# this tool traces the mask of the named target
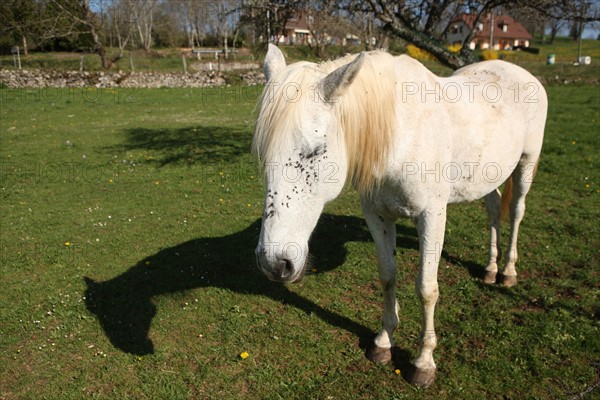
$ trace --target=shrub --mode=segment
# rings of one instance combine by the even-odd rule
[[[498,51],[490,49],[485,49],[487,50],[482,51],[482,54],[483,60],[493,60],[498,59]]]
[[[462,49],[462,45],[460,44],[453,44],[455,45],[450,45],[446,48],[450,51],[454,53],[458,53]]]
[[[418,60],[435,60],[434,56],[428,52],[417,47],[409,43],[406,47],[406,53],[410,56]]]

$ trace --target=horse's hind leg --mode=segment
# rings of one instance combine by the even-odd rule
[[[519,226],[523,218],[525,211],[525,198],[532,184],[536,163],[523,156],[512,176],[513,182],[513,193],[510,205],[510,217],[511,227],[509,243],[509,248],[506,256],[504,268],[501,272],[502,278],[501,282],[503,286],[510,287],[516,285],[517,281],[517,274],[515,265],[518,259],[517,244]]]
[[[485,197],[485,204],[489,219],[490,229],[490,238],[489,257],[487,266],[485,270],[484,282],[490,284],[496,283],[496,279],[498,268],[497,262],[500,260],[501,256],[500,240],[501,204],[501,195],[498,189],[496,189]]]

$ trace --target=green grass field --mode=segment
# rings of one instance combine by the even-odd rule
[[[531,193],[520,237],[519,285],[511,289],[483,285],[479,278],[487,258],[487,220],[482,202],[450,207],[445,246],[439,276],[441,295],[436,315],[439,344],[435,354],[439,370],[437,382],[429,390],[417,390],[394,371],[406,372],[408,361],[416,354],[421,312],[414,289],[418,258],[415,227],[408,221],[398,221],[398,243],[400,326],[397,332],[394,364],[382,366],[371,364],[362,353],[380,326],[381,298],[373,244],[361,215],[357,194],[350,187],[326,209],[311,242],[316,270],[299,284],[286,286],[270,282],[256,269],[254,257],[264,194],[255,159],[249,152],[258,88],[127,90],[66,89],[62,90],[1,90],[0,132],[1,194],[0,293],[0,399],[351,399],[568,399],[581,394],[597,399],[600,380],[600,187],[599,172],[600,95],[597,87],[549,86],[550,110],[540,168]]]

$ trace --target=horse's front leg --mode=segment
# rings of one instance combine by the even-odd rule
[[[366,355],[370,360],[380,363],[386,363],[390,361],[392,357],[393,339],[393,333],[398,324],[398,308],[396,296],[396,265],[395,261],[396,233],[395,221],[390,219],[386,219],[373,213],[367,206],[363,206],[365,218],[373,238],[375,242],[379,266],[379,275],[383,290],[384,299],[383,304],[383,317],[382,330],[375,339],[374,346],[367,349]]]
[[[414,367],[409,379],[413,384],[423,387],[429,387],[435,379],[436,367],[433,357],[433,351],[437,344],[434,322],[434,312],[436,303],[439,296],[437,277],[438,266],[443,245],[446,216],[446,204],[439,204],[430,207],[417,218],[417,228],[419,236],[420,252],[420,266],[416,284],[416,290],[422,305],[422,329],[420,339],[420,349],[417,358],[413,361]]]

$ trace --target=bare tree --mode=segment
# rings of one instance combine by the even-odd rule
[[[304,16],[307,20],[307,24],[311,39],[308,43],[316,57],[322,57],[325,47],[332,42],[332,34],[335,26],[339,24],[339,16],[337,12],[339,10],[335,3],[329,1],[315,0],[307,0],[304,6],[305,8],[298,12],[306,14]]]
[[[285,26],[290,19],[296,16],[302,11],[306,9],[306,0],[256,0],[243,2],[240,8],[242,22],[253,26],[256,35],[263,38],[263,41],[278,43],[280,39],[285,33]],[[337,2],[331,2],[333,5]]]
[[[109,20],[111,37],[113,33],[116,38],[119,50],[118,59],[122,58],[125,49],[132,37],[132,30],[131,28],[133,16],[132,3],[128,0],[114,0],[113,2],[106,12]]]
[[[533,0],[529,1],[521,0],[485,0],[481,1],[469,0],[442,0],[438,1],[422,0],[407,0],[403,1],[383,0],[347,0],[340,3],[343,8],[351,13],[357,11],[373,15],[379,24],[390,34],[405,40],[432,54],[442,63],[454,69],[478,61],[468,45],[472,40],[477,31],[473,30],[465,37],[462,48],[458,54],[448,50],[443,40],[443,35],[456,12],[464,12],[474,15],[474,27],[489,13],[499,7],[514,8],[527,7],[538,11],[548,17],[555,16],[561,18],[582,21],[593,21],[598,20],[598,2],[594,7],[590,5],[583,14],[581,3],[589,4],[592,0]]]
[[[236,32],[239,19],[239,15],[238,11],[241,5],[239,1],[233,0],[218,0],[210,3],[209,14],[209,20],[213,32],[218,41],[223,43],[223,48],[226,58],[228,53],[228,40],[230,35]]]
[[[361,42],[364,43],[365,50],[372,50],[372,40],[374,28],[374,18],[372,14],[367,12],[358,11],[348,15],[349,19],[353,25],[359,37]]]
[[[444,64],[455,69],[476,61],[475,56],[465,45],[459,54],[454,53],[447,49],[440,37],[440,23],[446,19],[448,15],[456,11],[457,2],[448,0],[434,2],[430,1],[412,1],[399,2],[388,0],[376,0],[352,1],[346,5],[350,9],[373,15],[386,31],[392,35],[405,40],[431,53]],[[496,5],[497,0],[489,0],[476,7],[471,6],[470,10],[476,14],[475,24],[479,21],[486,12]],[[466,38],[465,43],[469,43],[474,32]]]
[[[155,8],[158,0],[128,0],[130,4],[134,18],[141,46],[146,51],[150,51],[152,44],[152,33]]]
[[[86,34],[90,35],[94,52],[98,54],[101,59],[101,64],[103,69],[108,69],[117,61],[122,57],[122,54],[111,58],[107,52],[104,42],[106,31],[105,21],[101,18],[103,1],[95,5],[100,9],[100,14],[93,11],[90,6],[90,0],[49,0],[48,6],[56,6],[60,12],[57,15],[56,19],[67,22],[60,25],[57,24],[59,30],[55,32],[50,32],[47,34],[57,37],[76,36]]]
[[[547,38],[547,43],[552,44],[554,41],[559,31],[565,26],[566,22],[566,21],[560,18],[554,17],[549,17],[547,20],[546,25],[549,27],[550,31],[550,35],[548,39]]]
[[[187,37],[189,47],[198,47],[202,45],[207,27],[209,18],[209,3],[204,1],[192,0],[169,0],[175,3],[178,15],[178,19],[183,27]]]

